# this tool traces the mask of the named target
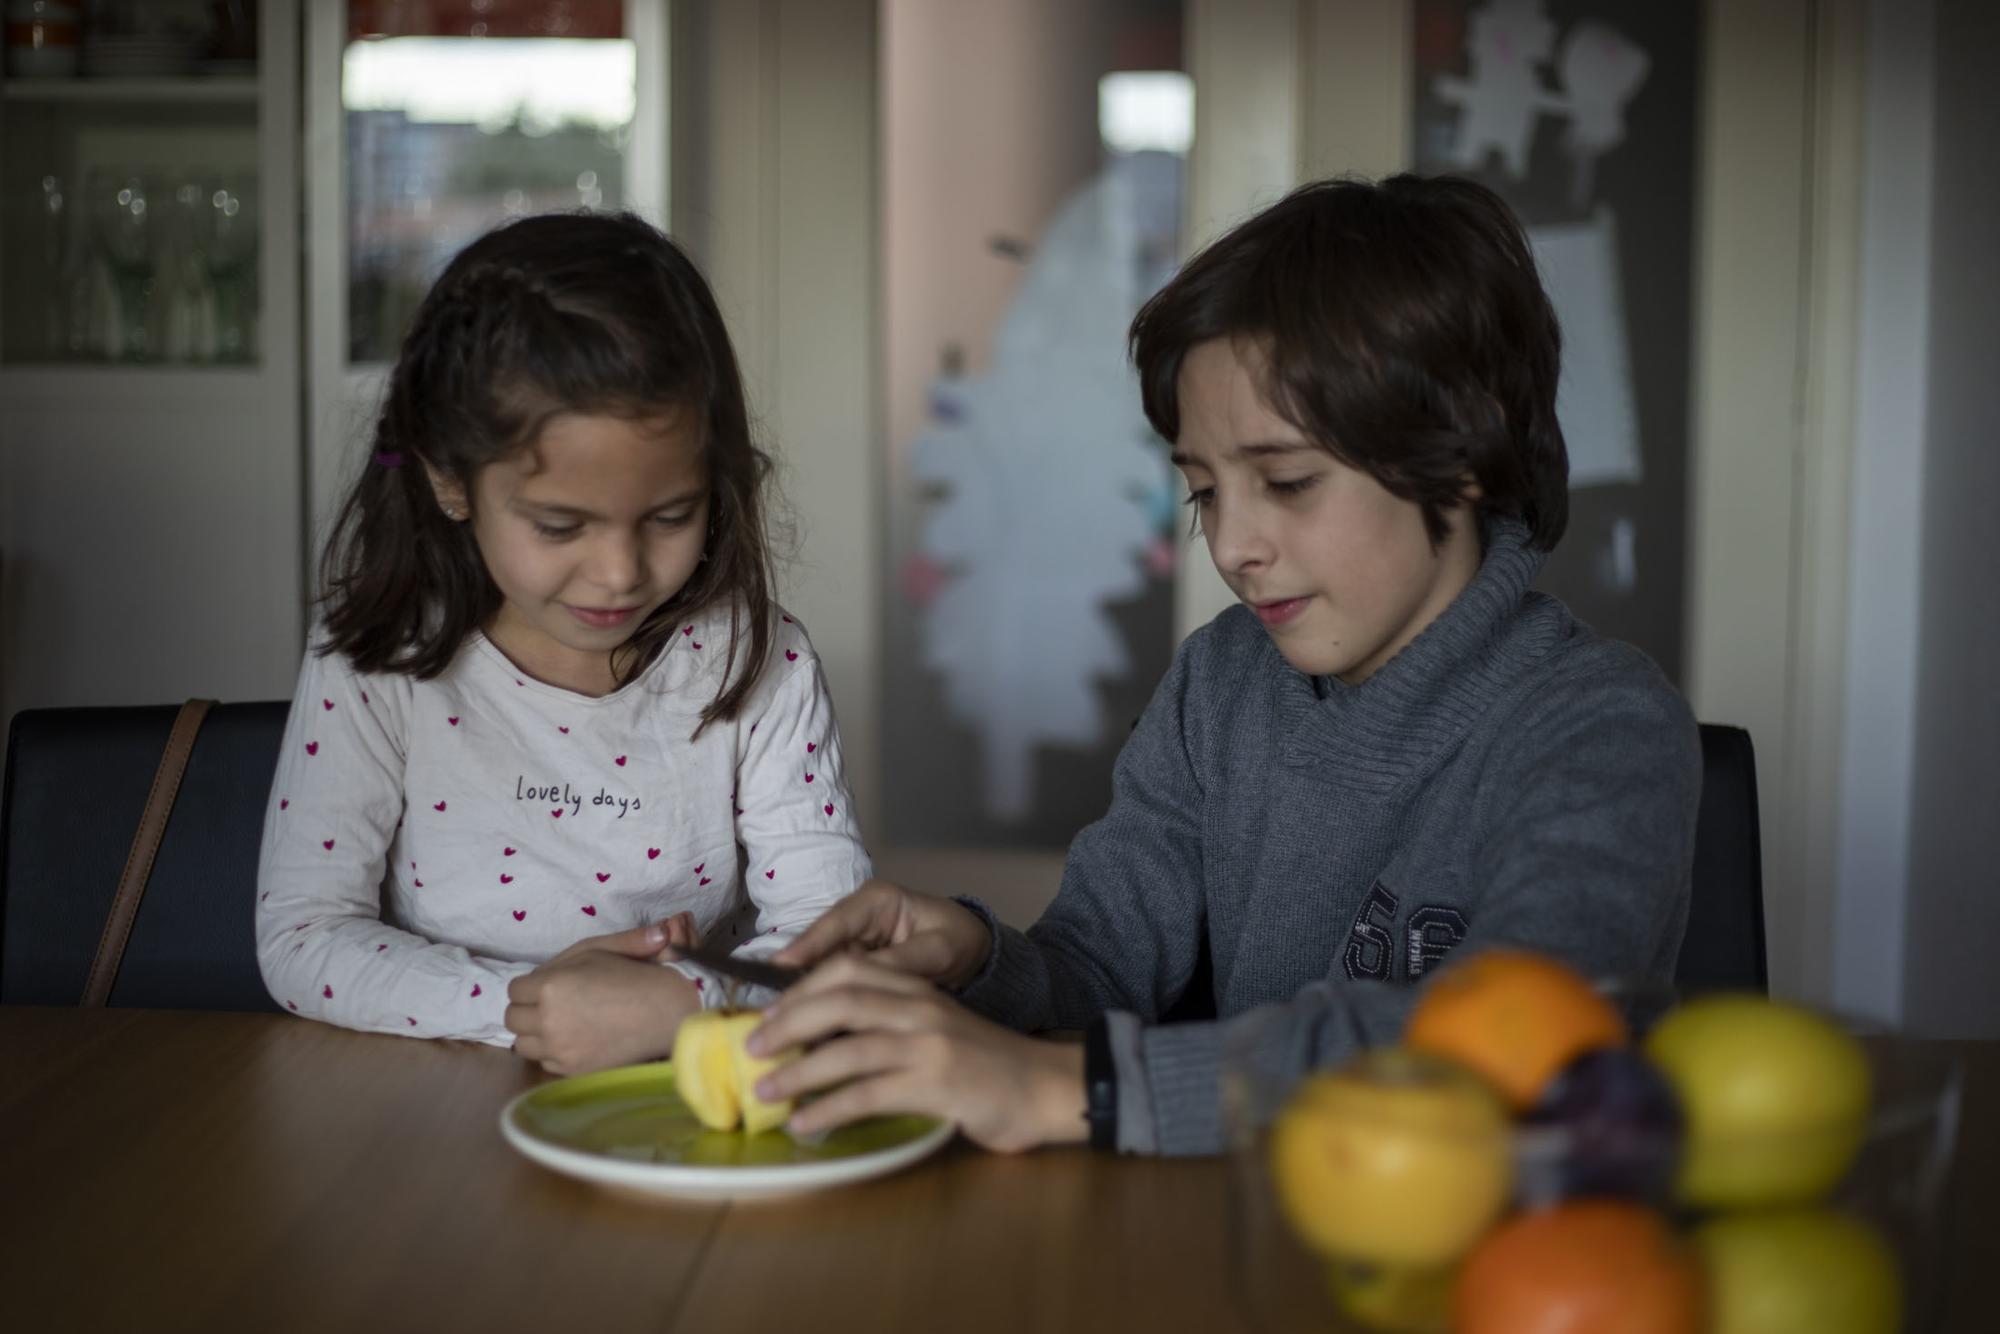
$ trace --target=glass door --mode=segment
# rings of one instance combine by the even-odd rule
[[[882,254],[888,553],[883,645],[883,825],[891,847],[1060,852],[1109,803],[1112,762],[1174,652],[1174,572],[1186,549],[1168,449],[1147,426],[1125,347],[1130,319],[1179,262],[1195,92],[1181,57],[1187,18],[1179,0],[964,6],[885,0],[881,14]]]
[[[568,209],[630,209],[659,222],[665,215],[665,0],[352,0],[316,7],[308,40],[308,214],[313,231],[309,308],[312,514],[328,518],[368,431],[382,380],[420,299],[453,253],[508,217]]]

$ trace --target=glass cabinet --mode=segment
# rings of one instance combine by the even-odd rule
[[[25,707],[158,702],[195,696],[258,700],[288,694],[303,637],[300,492],[299,5],[251,0],[8,0],[0,84],[0,717]]]
[[[260,361],[262,231],[265,224],[259,146],[266,117],[258,55],[258,4],[253,0],[97,0],[21,5],[9,5],[4,73],[0,75],[0,237],[0,364],[243,365]]]

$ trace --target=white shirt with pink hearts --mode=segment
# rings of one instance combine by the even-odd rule
[[[702,708],[714,698],[730,643],[727,606],[694,617],[639,677],[607,697],[591,697],[541,683],[518,670],[483,634],[471,637],[448,669],[434,680],[357,673],[344,655],[306,653],[269,800],[260,859],[256,929],[261,970],[275,1000],[289,1010],[354,1029],[512,1044],[503,1022],[508,983],[580,939],[692,912],[704,939],[759,958],[771,954],[872,873],[846,786],[834,710],[804,627],[777,611],[769,665],[735,719],[719,719],[691,741]],[[671,964],[695,980],[706,1006],[727,1004],[723,980],[692,964]],[[767,997],[737,989],[736,1001],[755,1005]]]

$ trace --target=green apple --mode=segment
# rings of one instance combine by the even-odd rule
[[[1792,1209],[1719,1216],[1697,1227],[1692,1239],[1705,1269],[1710,1305],[1710,1334],[1896,1334],[1902,1324],[1902,1288],[1895,1254],[1872,1227],[1850,1216],[1823,1209]]]
[[[1369,1265],[1337,1260],[1328,1262],[1327,1276],[1329,1288],[1339,1309],[1359,1325],[1388,1334],[1449,1334],[1450,1306],[1455,1267],[1417,1269]]]
[[[1443,1058],[1402,1048],[1380,1048],[1362,1052],[1337,1071],[1308,1077],[1283,1107],[1273,1125],[1269,1162],[1278,1200],[1290,1224],[1311,1249],[1324,1256],[1390,1267],[1423,1269],[1447,1266],[1491,1224],[1505,1205],[1512,1179],[1509,1119],[1497,1094],[1481,1078]]]
[[[1644,1051],[1675,1087],[1687,1119],[1687,1143],[1677,1188],[1683,1201],[1704,1208],[1746,1208],[1810,1203],[1825,1196],[1846,1172],[1866,1133],[1871,1098],[1869,1062],[1857,1041],[1828,1019],[1801,1007],[1748,994],[1725,994],[1695,999],[1670,1012],[1645,1039]]]

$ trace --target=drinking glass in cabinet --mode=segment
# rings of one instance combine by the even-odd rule
[[[154,355],[149,316],[155,267],[155,223],[144,176],[95,170],[86,177],[86,201],[91,237],[101,258],[113,277],[117,312],[115,355],[120,360],[143,361]]]
[[[209,197],[208,226],[204,247],[208,275],[214,291],[216,309],[215,328],[216,358],[230,362],[252,361],[256,344],[256,267],[260,209],[256,183],[253,177],[232,175],[218,178]]]

